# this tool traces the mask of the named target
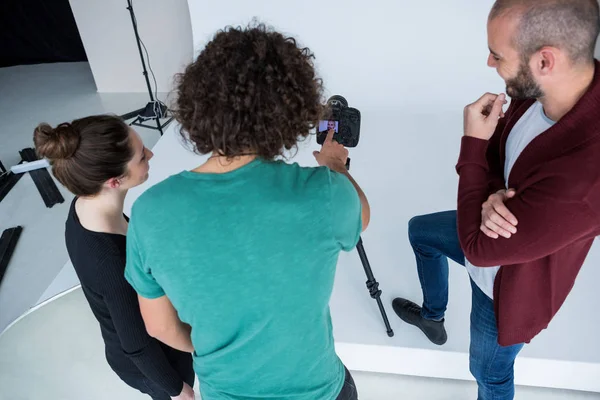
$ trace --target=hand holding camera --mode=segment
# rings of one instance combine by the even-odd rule
[[[346,164],[348,156],[348,151],[344,146],[333,139],[335,133],[334,129],[329,129],[328,133],[323,143],[321,151],[314,151],[313,154],[320,166],[326,166],[332,170],[341,173],[346,173]]]

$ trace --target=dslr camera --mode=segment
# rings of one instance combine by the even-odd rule
[[[326,107],[327,110],[326,115],[327,119],[319,121],[319,125],[317,131],[317,143],[322,146],[329,130],[333,129],[335,133],[333,139],[345,147],[356,147],[359,141],[361,117],[360,111],[355,108],[348,107],[348,103],[346,99],[339,95],[334,95],[328,99]]]

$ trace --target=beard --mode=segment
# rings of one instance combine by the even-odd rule
[[[543,97],[543,92],[533,76],[530,68],[527,63],[523,62],[520,66],[516,76],[506,81],[506,91],[507,95],[514,99],[522,100],[531,99],[537,99]]]

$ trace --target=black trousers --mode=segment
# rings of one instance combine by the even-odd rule
[[[122,376],[123,381],[129,385],[145,394],[147,394],[154,400],[169,400],[172,398],[159,387],[143,375],[129,375],[127,376]],[[345,382],[336,400],[358,400],[358,395],[355,383],[350,372],[346,368]],[[186,383],[192,387],[194,386],[195,375],[192,367],[190,366],[189,371],[187,371],[186,365],[180,365],[178,370]],[[184,368],[184,371],[179,370]]]
[[[338,396],[335,400],[358,400],[358,395],[355,383],[352,376],[350,372],[346,368],[346,375],[344,385]]]
[[[171,400],[171,397],[160,387],[155,383],[141,374],[126,374],[128,375],[119,374],[122,380],[131,387],[149,396],[154,400]],[[173,367],[179,374],[184,382],[193,388],[195,380],[195,373],[193,367],[192,357],[188,355],[188,357],[180,357],[170,360]]]

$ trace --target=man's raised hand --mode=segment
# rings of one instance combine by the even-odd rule
[[[464,135],[467,136],[485,140],[489,140],[492,136],[498,123],[498,119],[504,117],[503,106],[507,103],[505,94],[496,95],[491,93],[487,93],[475,102],[465,107],[464,112]]]

